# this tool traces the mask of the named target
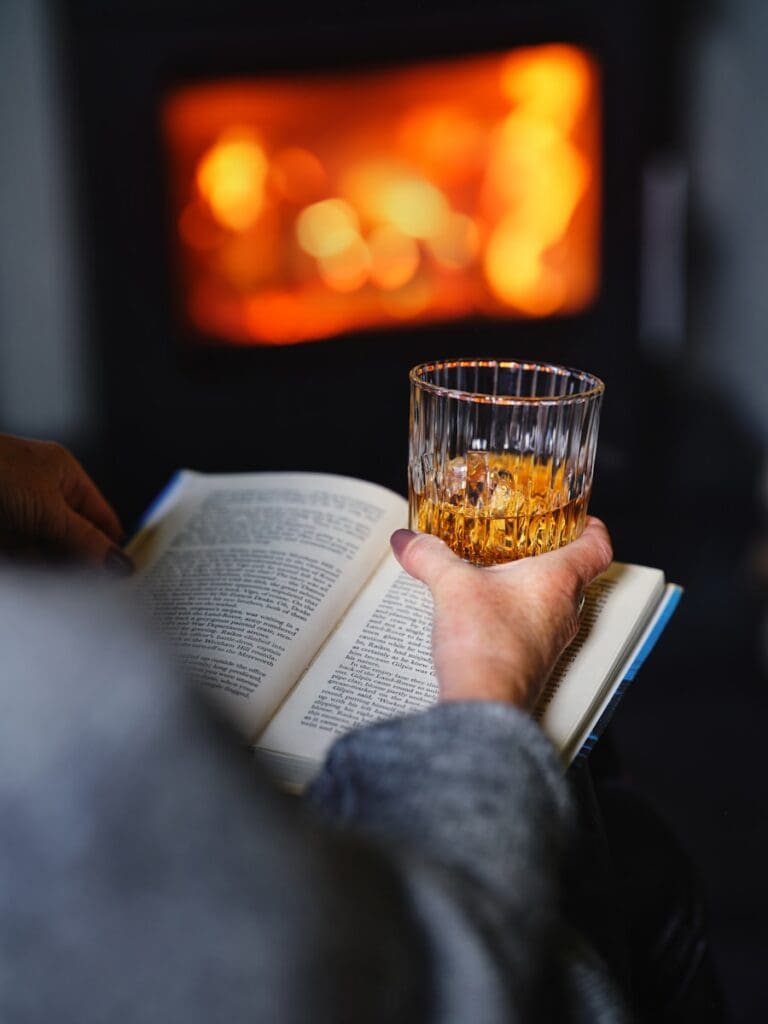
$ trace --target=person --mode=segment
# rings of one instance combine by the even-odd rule
[[[575,634],[580,593],[611,561],[611,546],[604,524],[590,518],[582,537],[559,551],[513,564],[481,569],[460,562],[439,539],[398,530],[391,543],[403,567],[431,588],[435,606],[433,648],[441,701],[429,710],[361,728],[338,740],[302,802],[276,791],[190,687],[179,685],[178,670],[137,610],[111,593],[106,582],[4,567],[0,573],[0,768],[2,972],[0,1016],[3,1020],[151,1021],[346,1022],[617,1022],[629,1019],[615,978],[563,911],[563,869],[576,818],[568,786],[553,749],[528,713],[562,649]],[[120,536],[119,521],[81,468],[61,449],[5,438],[0,442],[0,529],[16,543],[55,542],[97,564],[109,563]]]

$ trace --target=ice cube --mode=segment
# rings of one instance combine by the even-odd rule
[[[455,504],[459,504],[463,502],[466,490],[466,464],[462,457],[447,460],[436,475],[436,481],[440,495],[439,500]]]

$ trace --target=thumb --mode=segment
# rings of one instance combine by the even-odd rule
[[[390,540],[394,554],[400,564],[410,575],[431,587],[438,577],[445,569],[456,565],[459,561],[457,557],[442,540],[433,535],[417,533],[410,530],[402,529],[395,531]]]
[[[81,556],[90,562],[105,566],[118,575],[129,575],[133,567],[130,559],[115,545],[114,541],[89,521],[75,511],[68,509],[63,531],[59,542],[73,554]]]

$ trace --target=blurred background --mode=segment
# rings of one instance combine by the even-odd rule
[[[614,740],[626,774],[654,801],[696,863],[709,901],[715,960],[733,1021],[763,1021],[768,1010],[764,987],[767,837],[762,735],[766,719],[764,598],[768,574],[765,529],[768,354],[768,207],[763,200],[768,161],[762,97],[768,86],[768,8],[758,0],[684,2],[451,2],[298,3],[59,0],[3,0],[0,4],[0,430],[59,440],[73,449],[130,525],[179,465],[203,470],[316,469],[368,478],[404,492],[409,366],[431,357],[471,355],[547,359],[596,372],[608,384],[592,507],[612,527],[617,558],[661,567],[687,590],[680,610],[614,721]]]

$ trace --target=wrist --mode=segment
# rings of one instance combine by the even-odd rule
[[[489,701],[511,704],[523,710],[531,710],[537,700],[541,687],[538,681],[532,682],[530,677],[518,671],[483,668],[478,668],[477,663],[465,667],[459,662],[454,662],[449,669],[442,673],[438,671],[441,701]]]

